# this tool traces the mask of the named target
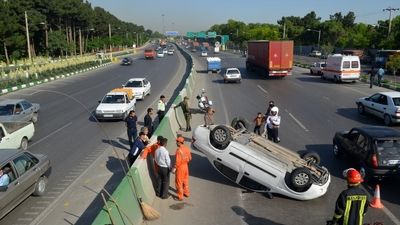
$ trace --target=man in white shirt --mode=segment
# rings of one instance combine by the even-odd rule
[[[165,115],[166,106],[165,101],[165,96],[163,95],[161,95],[157,105],[157,110],[159,111],[157,111],[159,122],[160,124]]]
[[[156,195],[161,198],[166,200],[169,196],[168,191],[170,180],[170,176],[171,161],[168,150],[166,148],[167,143],[168,139],[164,138],[160,140],[160,146],[155,152],[155,161],[158,167],[157,188]]]

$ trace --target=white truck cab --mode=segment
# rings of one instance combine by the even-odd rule
[[[3,149],[19,149],[26,150],[28,147],[28,141],[30,141],[31,140],[33,136],[35,131],[34,126],[32,122],[2,122],[4,123],[0,123],[0,150]]]
[[[99,103],[98,107],[96,108],[95,115],[98,120],[124,120],[128,115],[130,110],[135,110],[136,102],[135,96],[133,95],[132,90],[125,88],[117,88],[106,94],[103,98]]]

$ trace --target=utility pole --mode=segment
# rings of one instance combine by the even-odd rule
[[[284,21],[283,28],[283,34],[282,39],[285,39],[286,33],[286,25]]]
[[[109,24],[108,23],[109,27],[109,40],[110,44],[109,42],[109,48],[111,56],[112,58],[112,53],[111,38],[111,25]]]
[[[83,52],[82,43],[82,39],[81,28],[79,28],[79,44],[80,56],[82,57]]]
[[[29,61],[32,61],[31,53],[30,44],[29,32],[28,23],[27,11],[25,11],[25,20],[26,32],[27,42],[27,46]]]
[[[388,38],[391,31],[391,27],[392,15],[392,11],[398,11],[399,9],[400,8],[395,8],[389,7],[385,9],[382,10],[385,11],[389,11],[389,19],[388,34]]]

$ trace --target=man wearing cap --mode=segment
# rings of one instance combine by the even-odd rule
[[[189,99],[189,97],[185,96],[183,101],[182,101],[177,105],[173,108],[176,109],[177,107],[181,107],[184,114],[185,119],[186,123],[186,132],[191,131],[191,127],[190,122],[191,118],[191,114],[188,101]]]
[[[363,219],[367,211],[369,201],[368,196],[364,189],[361,188],[360,185],[363,181],[361,174],[355,169],[351,168],[344,171],[343,173],[346,177],[348,185],[348,189],[342,191],[338,198],[336,202],[335,212],[332,221],[330,221],[330,224],[347,225],[363,225]]]
[[[161,122],[165,115],[166,106],[165,101],[165,96],[163,95],[161,95],[157,105],[157,110],[159,111],[157,111],[159,123],[161,123]]]
[[[189,173],[188,164],[191,160],[192,158],[190,150],[187,146],[184,145],[184,139],[183,137],[179,137],[176,139],[176,143],[178,147],[176,151],[175,158],[176,156],[175,165],[172,171],[175,171],[175,182],[178,198],[179,201],[183,201],[183,196],[188,197],[190,196],[189,185]]]

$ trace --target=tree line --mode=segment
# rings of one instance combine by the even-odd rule
[[[107,11],[100,7],[92,7],[88,1],[78,0],[2,0],[0,3],[0,41],[4,44],[0,48],[0,61],[4,61],[8,64],[14,60],[28,57],[27,38],[25,23],[27,18],[28,24],[31,56],[52,56],[52,57],[77,55],[106,49],[108,50],[110,46],[131,46],[139,42],[144,43],[152,35],[160,36],[160,33],[155,33],[139,25],[122,21]]]
[[[389,20],[380,20],[375,24],[355,23],[356,16],[353,12],[349,12],[345,15],[339,12],[329,16],[329,20],[321,21],[321,17],[318,17],[316,13],[313,11],[303,17],[293,16],[286,16],[277,21],[277,25],[265,23],[250,23],[248,24],[230,19],[226,24],[217,24],[210,27],[208,31],[215,31],[220,34],[229,34],[231,42],[237,47],[245,48],[247,40],[283,40],[287,39],[294,40],[295,45],[318,45],[318,37],[320,34],[320,40],[319,42],[321,50],[327,53],[331,53],[335,48],[350,49],[400,49],[400,16],[393,18],[391,25],[391,32],[388,34]]]

